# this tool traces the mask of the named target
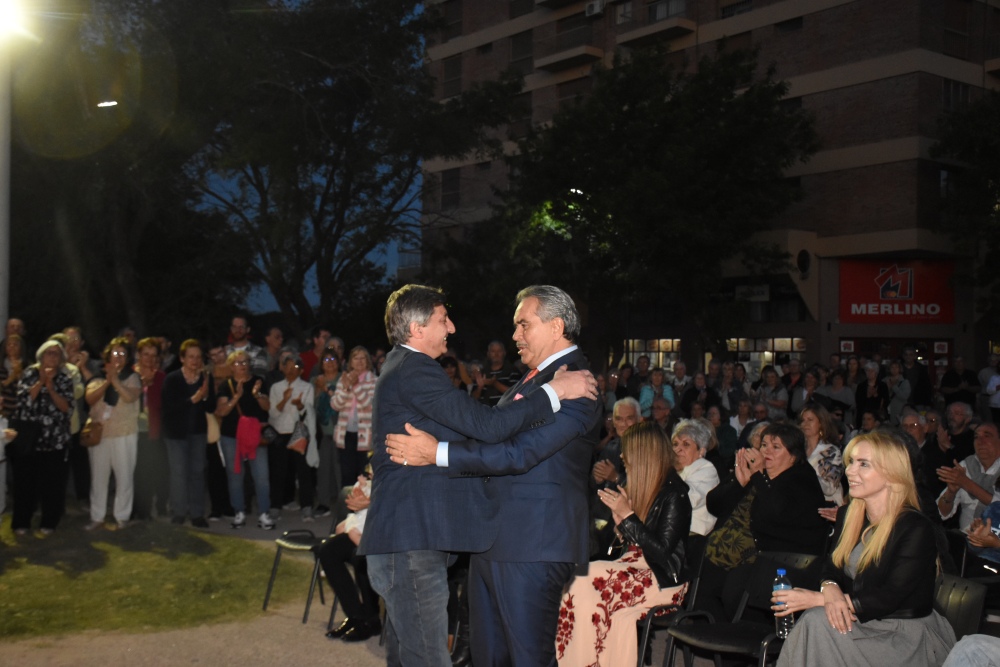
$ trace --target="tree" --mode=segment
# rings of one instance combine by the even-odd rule
[[[591,95],[558,112],[551,125],[530,134],[510,159],[513,176],[501,216],[517,229],[514,253],[547,276],[558,276],[560,283],[590,307],[590,332],[604,345],[612,345],[624,339],[623,320],[629,310],[670,310],[676,319],[686,318],[703,326],[719,318],[711,298],[718,292],[723,263],[747,251],[749,236],[768,225],[797,195],[797,185],[784,177],[784,171],[814,153],[818,144],[809,114],[783,101],[789,86],[774,79],[773,68],[758,72],[755,52],[734,51],[703,57],[693,73],[674,71],[659,50],[635,50],[627,60],[619,54],[612,69],[596,72]]]
[[[353,298],[380,276],[369,256],[390,242],[413,238],[419,225],[421,192],[421,160],[436,156],[456,157],[485,145],[484,129],[504,123],[508,100],[521,82],[511,78],[477,87],[445,105],[432,102],[433,81],[422,63],[424,36],[435,24],[435,14],[418,10],[421,3],[398,0],[360,0],[352,3],[300,2],[265,18],[251,13],[238,19],[251,27],[239,33],[254,40],[241,53],[249,54],[235,75],[247,82],[236,112],[218,127],[210,143],[188,167],[198,189],[197,207],[222,214],[253,245],[253,275],[271,290],[289,327],[297,330],[318,320],[328,322],[349,313]],[[319,301],[314,307],[309,294],[314,288]]]
[[[24,44],[17,55],[13,98],[15,146],[12,157],[12,311],[24,315],[36,335],[45,335],[74,321],[83,325],[93,343],[98,344],[127,322],[144,333],[154,331],[175,337],[216,333],[249,287],[241,241],[219,217],[187,209],[188,189],[181,167],[208,137],[223,112],[228,78],[216,65],[227,55],[227,45],[217,37],[227,32],[230,21],[225,1],[93,0],[85,11],[52,12],[38,22],[39,43]],[[98,103],[111,98],[118,106],[98,109]]]
[[[1000,92],[990,90],[966,108],[946,114],[940,121],[940,140],[931,150],[931,157],[962,163],[948,170],[943,213],[938,220],[937,229],[948,234],[954,241],[956,254],[974,258],[972,265],[960,275],[979,289],[978,306],[990,325],[1000,325],[1000,281],[996,269],[1000,261]]]

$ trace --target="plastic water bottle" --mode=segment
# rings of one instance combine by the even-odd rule
[[[794,619],[792,614],[785,616],[775,616],[776,633],[777,637],[783,639],[787,638],[794,624]],[[777,576],[774,580],[772,590],[776,592],[780,590],[791,590],[793,587],[790,581],[786,575],[786,570],[778,568],[777,571]],[[782,608],[785,603],[778,603]],[[776,613],[782,611],[779,608]]]

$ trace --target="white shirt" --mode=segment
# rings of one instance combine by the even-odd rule
[[[537,373],[540,373],[555,360],[578,348],[576,345],[572,345],[551,355],[536,367]],[[439,467],[448,467],[448,442],[439,442],[436,454],[436,465]],[[559,412],[561,404],[555,391],[547,383],[541,386],[548,396],[551,404],[553,413]]]
[[[952,504],[952,510],[947,514],[941,513],[941,517],[944,521],[950,518],[961,508],[961,512],[959,516],[959,528],[964,531],[968,529],[975,518],[975,511],[979,501],[964,489],[959,489]],[[987,475],[994,475],[1000,472],[1000,458],[999,458],[985,471]],[[947,486],[941,493],[938,498],[939,502],[948,490]],[[958,465],[967,470],[965,460]],[[998,500],[998,494],[994,493],[993,500]]]
[[[707,510],[706,502],[707,494],[719,484],[719,478],[715,465],[703,458],[699,458],[678,473],[681,478],[689,487],[689,497],[692,509],[690,532],[699,535],[708,535],[714,527],[716,522],[716,517]]]

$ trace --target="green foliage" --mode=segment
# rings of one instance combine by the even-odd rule
[[[957,253],[974,258],[972,265],[962,274],[967,281],[979,289],[978,307],[993,325],[1000,324],[1000,284],[995,267],[1000,263],[1000,92],[986,90],[982,97],[966,108],[943,116],[940,122],[940,141],[931,150],[932,157],[959,162],[964,166],[949,168],[947,182],[943,184],[945,197],[943,215],[939,220],[937,230],[948,234],[954,242]]]
[[[43,540],[33,537],[14,538],[6,519],[0,538],[0,638],[21,638],[92,630],[138,631],[166,629],[247,618],[261,613],[260,604],[273,559],[273,544],[266,549],[241,539],[194,531],[162,523],[144,523],[119,531],[82,534],[78,528],[61,529]],[[271,602],[276,605],[302,595],[312,567],[294,558],[283,558]]]
[[[614,68],[595,73],[592,94],[557,113],[551,125],[529,135],[511,159],[513,180],[502,214],[517,229],[515,252],[532,258],[534,263],[605,314],[591,319],[606,327],[607,341],[621,340],[619,309],[624,301],[647,308],[675,307],[696,319],[719,286],[721,263],[742,253],[751,234],[766,227],[798,195],[795,185],[783,177],[784,170],[809,157],[818,146],[810,115],[783,103],[788,85],[775,80],[771,69],[759,73],[754,52],[734,51],[703,58],[694,73],[674,72],[659,50],[638,50],[627,61],[618,56]]]

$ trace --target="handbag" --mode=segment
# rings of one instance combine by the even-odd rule
[[[93,447],[100,444],[103,434],[103,423],[96,421],[92,418],[88,418],[80,433],[80,444],[84,447]]]
[[[305,454],[309,441],[309,430],[304,422],[301,418],[296,424],[290,437],[287,448],[301,454]]]
[[[275,428],[269,424],[262,426],[261,433],[260,446],[268,446],[274,442],[278,438],[279,434]]]

